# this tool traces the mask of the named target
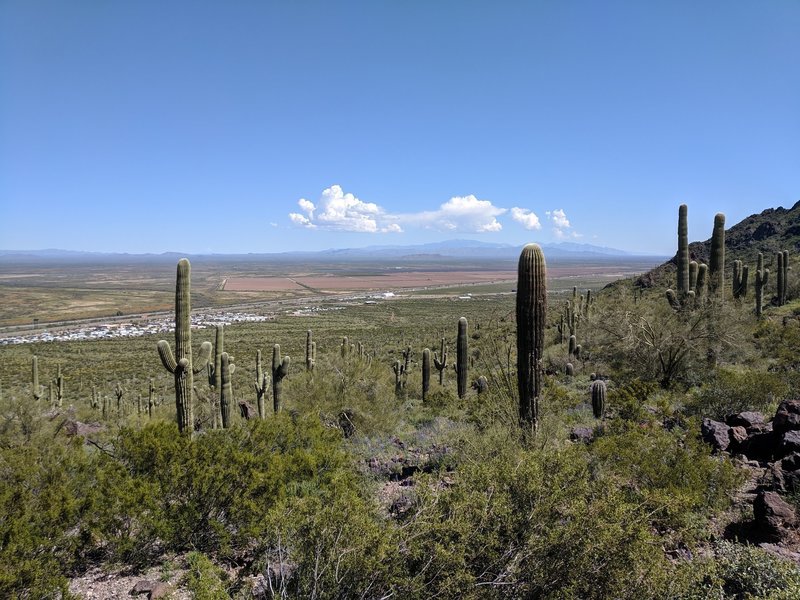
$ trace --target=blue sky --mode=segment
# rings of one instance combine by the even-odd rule
[[[730,225],[755,212],[800,201],[800,1],[755,2],[383,1],[132,2],[4,0],[0,5],[0,249],[52,248],[132,252],[262,252],[424,242],[463,237],[505,243],[573,241],[665,254],[675,252],[677,205],[689,204],[690,239],[708,239],[716,212],[725,212]]]

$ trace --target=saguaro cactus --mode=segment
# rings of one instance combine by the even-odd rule
[[[697,303],[706,298],[707,294],[708,265],[704,264],[700,264],[698,267],[696,286],[695,290]]]
[[[438,356],[434,351],[434,365],[439,373],[439,384],[443,386],[444,380],[444,375],[447,364],[447,350],[445,338],[441,338],[440,352]]]
[[[740,260],[735,260],[733,263],[733,271],[732,292],[735,299],[746,297],[747,293],[749,274],[749,267]]]
[[[689,263],[688,236],[688,208],[686,204],[679,205],[678,228],[678,241],[677,264],[678,277],[677,284],[678,299],[683,302],[690,288]]]
[[[467,383],[468,369],[468,349],[467,328],[468,326],[466,317],[461,317],[458,322],[457,345],[456,363],[454,366],[457,376],[457,390],[459,398],[463,398],[466,394],[468,382]]]
[[[273,402],[273,408],[275,413],[281,412],[282,406],[282,394],[283,380],[288,373],[290,362],[290,356],[285,356],[281,360],[280,344],[274,344],[273,349],[272,372]]]
[[[64,390],[64,379],[62,375],[60,363],[57,367],[57,375],[53,382],[53,387],[55,395],[55,404],[59,407],[63,406]]]
[[[33,355],[31,360],[32,374],[32,393],[34,400],[39,401],[43,393],[43,388],[39,382],[38,359],[37,355]]]
[[[405,380],[404,376],[405,372],[405,368],[403,362],[397,359],[393,365],[392,369],[395,374],[395,394],[399,396],[402,392],[405,386]]]
[[[591,399],[593,414],[595,418],[602,418],[604,413],[606,397],[606,391],[607,389],[605,381],[601,379],[597,379],[591,383]]]
[[[231,377],[232,376],[230,359],[227,352],[223,352],[220,358],[220,408],[222,427],[226,428],[230,427],[231,410],[231,406],[234,400]]]
[[[542,367],[541,362],[544,344],[544,333],[546,313],[546,263],[541,247],[537,244],[528,244],[523,249],[519,258],[516,300],[517,354],[517,369],[519,400],[519,415],[521,425],[534,431],[538,430],[539,413],[538,406],[542,385]],[[574,339],[571,335],[570,345],[574,345]]]
[[[174,356],[168,341],[160,340],[157,345],[160,358],[165,369],[175,376],[176,419],[180,432],[191,435],[193,431],[193,408],[192,404],[193,376],[206,368],[212,349],[210,342],[204,342],[199,350],[197,365],[193,365],[191,342],[190,311],[190,262],[184,258],[178,262],[177,269],[175,303],[175,352]]]
[[[690,261],[689,266],[689,289],[696,291],[698,271],[698,263],[695,261]]]
[[[769,270],[764,268],[763,254],[759,252],[757,259],[757,264],[754,283],[755,293],[755,310],[757,318],[761,316],[763,312],[763,304],[764,290],[768,281],[769,275]]]
[[[314,354],[314,343],[312,339],[312,330],[308,329],[306,337],[306,354],[305,358],[306,368],[307,371],[312,371],[315,365]]]
[[[118,413],[122,413],[123,398],[126,391],[118,381],[115,387],[114,391],[117,401],[117,405],[116,405]]]
[[[257,408],[258,414],[261,419],[264,419],[266,415],[265,410],[265,398],[270,386],[271,377],[263,371],[261,351],[257,349],[256,356],[256,372],[254,386],[255,391],[257,395]]]
[[[430,380],[431,352],[429,348],[424,348],[422,355],[422,401],[425,402],[430,386]]]
[[[218,324],[215,328],[214,359],[213,364],[209,363],[207,367],[208,373],[208,380],[209,386],[213,388],[216,393],[220,393],[221,383],[221,356],[224,351],[224,325]]]
[[[156,390],[153,377],[150,380],[148,391],[149,392],[148,397],[148,417],[152,419],[153,413],[153,408],[155,404],[155,390]]]
[[[714,296],[721,303],[724,299],[724,279],[725,257],[725,215],[722,213],[717,213],[715,217],[711,241],[711,251],[709,269],[709,289],[710,295]]]

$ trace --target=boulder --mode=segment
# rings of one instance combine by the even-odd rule
[[[732,426],[729,431],[730,442],[733,446],[738,447],[747,440],[748,436],[747,429],[743,426]]]
[[[800,469],[800,452],[795,452],[784,457],[781,461],[781,468],[786,472],[793,471]]]
[[[594,432],[593,428],[587,427],[573,427],[570,433],[570,440],[575,442],[584,443],[589,443],[593,440],[594,436]]]
[[[776,450],[779,445],[779,438],[771,431],[750,434],[745,442],[742,444],[741,451],[750,459],[762,461],[769,461],[773,459],[776,453]]]
[[[784,400],[779,406],[773,421],[773,430],[781,434],[791,430],[800,430],[800,400],[795,399],[791,400]]]
[[[703,418],[701,426],[701,432],[703,440],[710,445],[717,451],[723,451],[727,449],[730,443],[729,427],[724,423],[707,418]]]
[[[746,428],[750,428],[756,425],[764,424],[766,420],[764,415],[762,413],[754,411],[746,411],[727,416],[725,420],[726,424],[732,427],[740,426]]]
[[[165,598],[171,593],[171,587],[164,582],[144,580],[140,580],[135,584],[134,588],[130,591],[130,595],[138,595],[147,594],[147,600],[155,600],[161,598]]]
[[[757,496],[754,502],[754,513],[756,532],[760,537],[768,541],[780,541],[788,535],[788,529],[796,526],[797,520],[793,507],[783,500],[777,492],[766,492],[762,491]]]
[[[85,423],[67,418],[63,425],[65,433],[71,437],[80,436],[85,438],[104,430],[106,428],[102,424],[97,422],[89,423]]]
[[[800,430],[792,430],[784,433],[781,442],[781,452],[784,456],[793,453],[800,452]]]

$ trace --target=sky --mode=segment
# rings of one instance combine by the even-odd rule
[[[0,249],[61,249],[112,252],[260,253],[469,239],[514,244],[572,241],[648,253],[673,254],[677,245],[677,206],[688,204],[690,240],[709,239],[716,212],[725,212],[728,226],[755,212],[800,201],[800,1],[627,2],[427,0],[311,1],[73,1],[0,0]]]

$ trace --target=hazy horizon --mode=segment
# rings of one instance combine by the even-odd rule
[[[18,250],[45,249],[129,253],[237,254],[421,244],[456,238],[515,244],[569,241],[664,256],[675,253],[677,206],[688,203],[690,240],[708,240],[716,212],[725,212],[729,226],[763,209],[792,206],[800,197],[800,69],[800,3],[597,3],[464,2],[408,3],[340,2],[205,4],[96,3],[11,0],[0,4],[0,66],[5,84],[0,99],[0,247]]]

